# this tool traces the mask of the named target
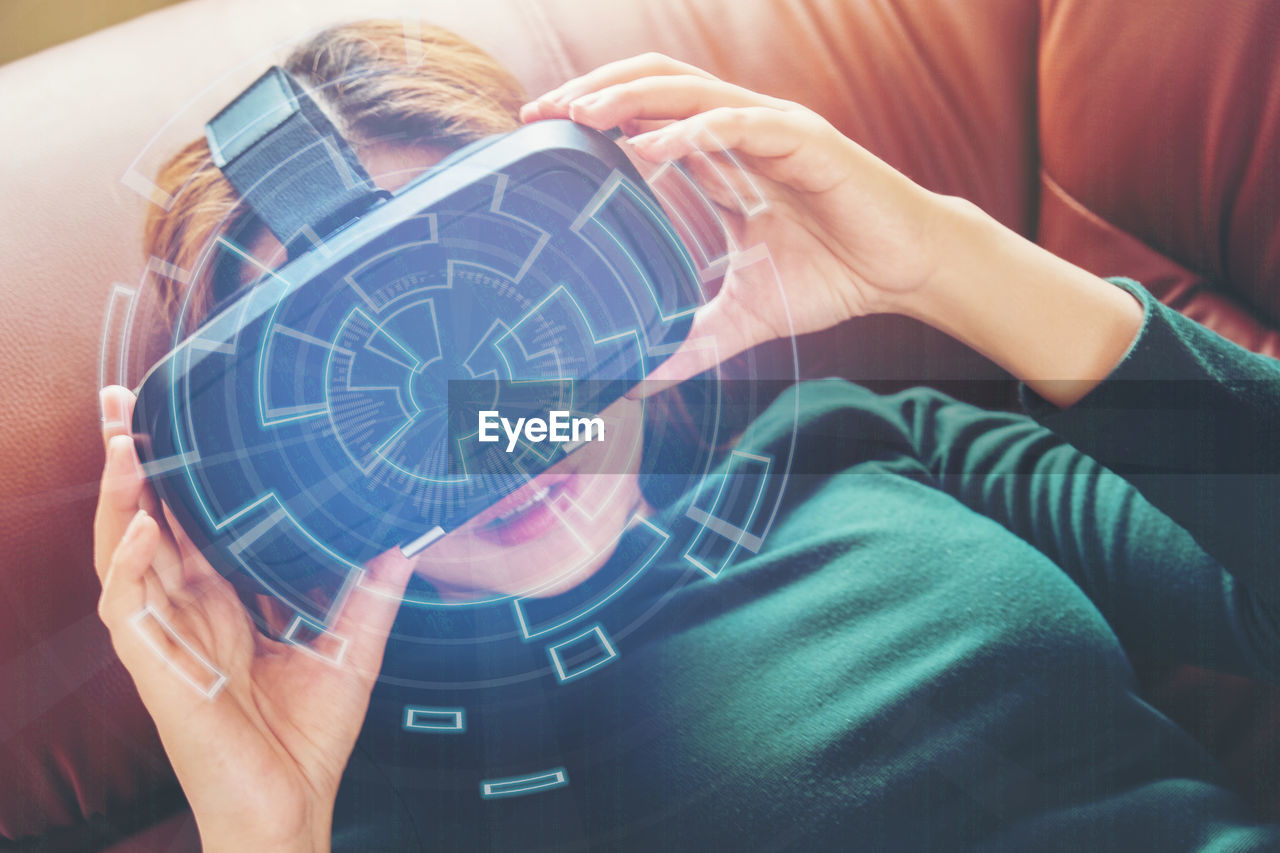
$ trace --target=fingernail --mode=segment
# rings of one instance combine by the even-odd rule
[[[129,467],[137,478],[142,479],[143,475],[136,455],[133,451],[132,445],[133,441],[132,437],[127,435],[115,435],[108,443],[108,466],[113,469],[117,469],[125,464],[122,460],[127,459]]]
[[[121,435],[115,435],[108,441],[107,448],[108,463],[114,465],[122,455],[125,448],[126,443],[131,440],[129,436]]]

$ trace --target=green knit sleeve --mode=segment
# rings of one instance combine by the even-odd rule
[[[983,410],[924,387],[884,397],[849,383],[826,380],[803,383],[782,397],[744,435],[745,443],[782,456],[786,436],[798,427],[788,491],[803,510],[802,495],[822,479],[855,469],[871,485],[870,471],[920,480],[960,501],[973,512],[995,521],[1045,554],[1087,594],[1129,651],[1150,658],[1205,666],[1280,683],[1280,610],[1227,570],[1186,530],[1123,478],[1025,415]],[[904,531],[939,520],[921,517],[897,519]],[[873,506],[849,507],[850,514],[872,512]]]
[[[986,412],[925,389],[884,398],[884,405],[894,405],[920,461],[938,487],[982,515],[995,520],[1048,556],[1084,590],[1129,650],[1150,658],[1200,665],[1272,681],[1280,681],[1280,610],[1230,573],[1181,526],[1144,497],[1132,484],[1035,422],[1018,414]]]
[[[1024,388],[1023,397],[1027,410],[1043,424],[1135,485],[1149,500],[1189,531],[1231,574],[1274,602],[1280,603],[1280,361],[1249,352],[1156,301],[1145,289],[1128,279],[1112,279],[1142,301],[1147,315],[1139,337],[1111,376],[1075,405],[1060,411]]]

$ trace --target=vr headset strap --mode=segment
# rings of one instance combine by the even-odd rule
[[[275,65],[206,124],[205,130],[213,161],[272,233],[295,255],[373,205],[384,193],[377,189],[350,146],[320,108],[289,73]]]

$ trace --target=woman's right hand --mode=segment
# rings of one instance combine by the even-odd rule
[[[209,565],[175,523],[162,521],[163,511],[142,476],[130,431],[134,397],[128,390],[114,385],[101,392],[106,459],[95,523],[95,563],[103,588],[98,611],[155,724],[196,818],[205,851],[327,850],[337,786],[364,718],[389,631],[411,571],[409,562],[393,551],[371,560],[362,583],[353,590],[332,632],[346,640],[345,648],[307,649],[266,638],[256,628],[230,584]]]
[[[929,324],[993,359],[1053,404],[1071,405],[1110,373],[1138,334],[1144,311],[1128,293],[1057,257],[998,223],[971,203],[925,190],[842,134],[820,116],[803,106],[731,85],[698,68],[657,54],[646,54],[602,66],[536,99],[521,110],[522,121],[567,117],[597,129],[622,128],[639,157],[652,162],[681,161],[718,206],[727,229],[743,256],[731,260],[722,289],[696,312],[688,341],[631,394],[645,395],[706,370],[718,362],[771,339],[825,329],[858,315],[896,312]]]
[[[696,314],[689,344],[661,367],[646,385],[648,392],[697,373],[752,346],[776,338],[824,329],[855,316],[896,310],[896,303],[924,286],[936,270],[931,229],[949,201],[927,191],[849,139],[819,115],[799,104],[763,95],[723,81],[698,68],[655,53],[611,63],[569,82],[523,107],[523,121],[566,117],[597,129],[623,128],[638,156],[650,162],[681,161],[716,205],[735,245],[746,252],[731,264],[721,291]],[[767,245],[770,263],[758,263],[750,249]],[[699,343],[714,340],[714,349]]]

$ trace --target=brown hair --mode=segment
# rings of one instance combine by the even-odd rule
[[[357,148],[379,140],[454,150],[487,135],[515,130],[524,93],[512,75],[487,54],[451,31],[428,25],[409,27],[401,20],[366,20],[328,27],[299,46],[280,64],[312,90],[344,136]],[[211,290],[205,254],[218,236],[236,231],[251,214],[213,161],[204,137],[188,144],[162,167],[155,182],[173,201],[167,208],[151,207],[146,220],[143,239],[144,257],[156,257],[185,271],[201,270],[198,281],[189,282],[197,297],[188,308],[191,321],[202,320],[210,308]],[[155,276],[160,299],[170,321],[176,320],[183,295],[178,284],[166,277]]]

